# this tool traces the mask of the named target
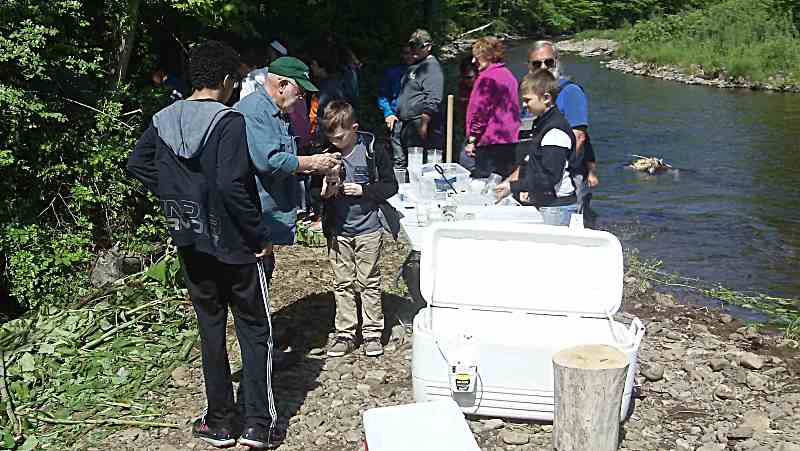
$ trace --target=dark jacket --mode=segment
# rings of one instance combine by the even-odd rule
[[[216,101],[178,101],[157,113],[129,156],[127,170],[159,198],[170,233],[176,246],[190,248],[213,256],[223,263],[238,264],[256,262],[255,254],[267,244],[266,228],[261,225],[261,208],[255,181],[255,172],[249,157],[244,119],[242,115]]]
[[[369,183],[363,185],[363,196],[378,205],[382,226],[396,238],[400,228],[399,219],[399,213],[386,201],[398,192],[398,184],[394,172],[393,161],[384,145],[377,145],[375,135],[365,132],[358,132],[359,139],[363,141],[367,148],[367,164],[370,177]],[[337,226],[336,222],[335,208],[333,204],[335,198],[331,197],[324,200],[323,207],[323,232],[328,239],[333,236]]]
[[[574,187],[567,168],[569,159],[575,151],[575,137],[569,124],[559,110],[554,107],[546,111],[535,120],[528,136],[523,135],[517,148],[517,163],[520,167],[520,176],[518,181],[511,183],[511,191],[519,200],[519,193],[527,191],[529,198],[528,203],[537,207],[570,205],[576,202]]]
[[[440,65],[435,56],[431,55],[420,62],[409,66],[400,82],[400,92],[397,102],[398,117],[404,121],[416,118],[425,113],[431,116],[435,121],[439,121],[441,113],[441,106],[444,90],[444,76]]]

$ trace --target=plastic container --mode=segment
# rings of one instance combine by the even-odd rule
[[[447,180],[435,169],[436,163],[429,163],[422,166],[421,171],[421,183],[426,183],[433,184],[436,192],[442,199],[448,191],[452,192],[451,183],[458,192],[466,192],[470,184],[470,172],[457,163],[443,163],[437,164],[442,168]],[[448,185],[447,181],[451,182]]]
[[[433,224],[423,236],[420,270],[420,291],[428,306],[415,316],[413,324],[412,382],[415,400],[421,402],[452,398],[467,414],[551,421],[554,407],[552,356],[562,349],[583,344],[609,344],[626,354],[630,362],[626,378],[621,410],[622,418],[627,418],[637,369],[637,355],[644,333],[644,325],[637,317],[627,326],[612,319],[621,306],[623,270],[622,248],[617,238],[607,232],[551,226],[480,221]],[[593,270],[583,273],[577,285],[570,270],[576,260]],[[479,272],[473,269],[476,255],[483,261],[503,263],[481,265]],[[454,382],[460,382],[462,390],[453,390]],[[506,207],[515,210],[535,209],[529,207]],[[470,377],[474,373],[474,390]],[[474,356],[471,361],[463,355]]]
[[[456,451],[480,451],[475,439],[466,422],[463,414],[456,403],[450,400],[411,404],[369,409],[362,416],[368,451]]]

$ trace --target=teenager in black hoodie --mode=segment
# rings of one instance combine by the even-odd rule
[[[179,251],[186,284],[198,319],[208,407],[206,413],[193,423],[193,435],[217,447],[234,446],[240,433],[239,443],[254,448],[267,448],[276,423],[276,412],[270,384],[272,341],[267,288],[262,258],[271,251],[266,228],[261,225],[261,207],[255,182],[255,172],[249,157],[244,119],[241,114],[225,106],[239,82],[239,57],[232,48],[220,42],[210,41],[191,49],[190,69],[193,94],[185,100],[178,101],[158,112],[129,157],[127,170],[160,199],[171,236]],[[235,406],[226,344],[228,304],[232,307],[243,363],[237,410]]]

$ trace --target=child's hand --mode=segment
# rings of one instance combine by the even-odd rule
[[[363,189],[362,185],[355,183],[343,183],[343,194],[350,196],[358,197],[363,195]]]
[[[496,200],[499,201],[505,198],[511,193],[510,185],[511,184],[507,181],[501,183],[496,186],[495,191]]]

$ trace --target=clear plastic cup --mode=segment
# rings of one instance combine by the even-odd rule
[[[442,163],[443,154],[441,149],[431,149],[428,153],[428,163]]]
[[[429,211],[429,205],[425,203],[418,203],[415,208],[416,212],[417,225],[421,227],[427,226],[429,222],[428,209]]]
[[[491,173],[488,178],[483,188],[482,194],[494,194],[494,191],[497,185],[502,182],[502,176],[495,173]]]
[[[398,185],[405,184],[407,181],[406,176],[407,172],[406,169],[398,168],[394,168],[394,172]]]
[[[544,224],[549,225],[555,225],[560,226],[567,225],[567,222],[565,221],[563,208],[557,207],[540,207],[539,211],[543,218]]]
[[[423,164],[423,153],[424,151],[422,147],[408,147],[408,167],[416,169],[421,167]]]

